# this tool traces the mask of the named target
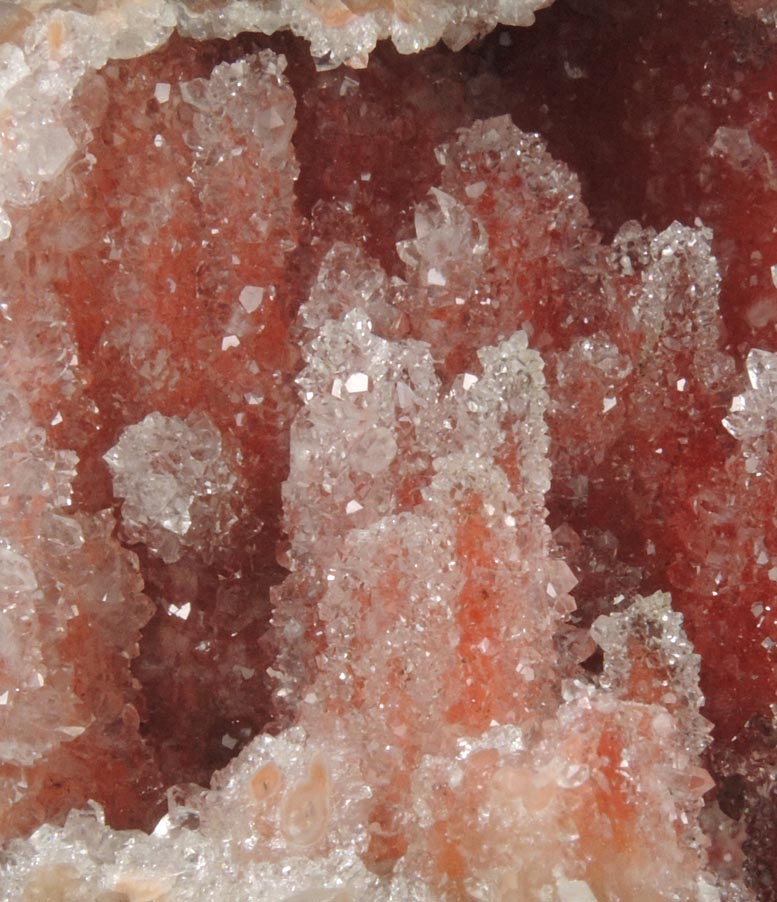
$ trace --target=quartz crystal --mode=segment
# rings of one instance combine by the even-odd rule
[[[180,560],[185,546],[216,545],[227,536],[234,519],[229,510],[229,498],[236,481],[221,455],[221,435],[207,416],[200,418],[192,414],[186,421],[153,413],[139,423],[124,430],[117,444],[104,455],[112,476],[114,494],[122,500],[121,520],[123,536],[131,543],[142,543],[167,564]]]
[[[777,898],[777,532],[777,315],[775,17],[768,4],[713,0],[555,4],[518,0],[472,2],[103,0],[63,5],[32,1],[0,8],[0,697],[0,900],[31,902],[234,900],[278,902],[606,902],[771,900]]]

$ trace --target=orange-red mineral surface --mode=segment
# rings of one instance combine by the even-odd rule
[[[0,452],[0,899],[15,902],[768,902],[777,898],[777,18],[774,4],[719,0],[559,0],[552,6],[530,0],[472,2],[97,0],[70,4],[0,3]]]

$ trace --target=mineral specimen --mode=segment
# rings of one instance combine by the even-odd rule
[[[529,30],[505,29],[466,47],[498,22],[529,25],[538,3],[154,3],[15,6],[0,12],[0,136],[2,376],[0,527],[0,894],[3,899],[120,902],[212,899],[323,902],[770,900],[777,890],[775,454],[777,364],[773,154],[777,146],[771,90],[777,70],[768,11],[699,0],[684,4],[558,3]],[[403,54],[444,39],[450,45],[409,58],[376,41],[390,35]]]

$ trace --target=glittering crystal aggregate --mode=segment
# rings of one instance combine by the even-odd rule
[[[730,112],[775,69],[762,26],[712,7],[708,34],[678,75],[663,50],[701,9],[625,14],[613,0],[593,27],[577,9],[554,10],[533,38],[508,29],[457,55],[439,49],[406,61],[384,47],[355,68],[386,34],[405,52],[444,36],[458,48],[478,29],[531,16],[521,5],[486,4],[466,21],[457,5],[314,4],[292,19],[248,5],[145,4],[136,21],[125,7],[40,12],[4,50],[1,87],[11,113],[1,188],[8,210],[0,263],[2,297],[0,789],[4,899],[535,900],[768,899],[775,859],[773,583],[774,323],[759,210],[745,223],[735,198],[745,186],[771,210],[770,115],[755,103],[748,123]],[[570,97],[586,116],[585,86],[613,33],[656,76],[612,82],[636,98],[622,142],[640,147],[645,199],[597,186],[596,137],[561,114]],[[170,35],[174,28],[201,38],[291,26],[303,35],[314,18],[325,27],[309,50],[289,36],[198,44]],[[691,179],[677,161],[692,143],[701,161]],[[548,142],[525,128],[534,114],[548,118]],[[552,114],[541,105],[558,78],[563,89]],[[674,84],[672,105],[648,102]],[[718,68],[701,87],[694,67]],[[754,245],[744,281],[740,254]],[[544,52],[564,58],[547,72]],[[520,98],[537,78],[536,100]]]

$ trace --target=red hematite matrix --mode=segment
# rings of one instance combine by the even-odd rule
[[[777,12],[764,5],[706,0],[562,0],[533,16],[541,1],[264,3],[100,0],[58,9],[39,2],[0,9],[0,638],[0,899],[28,902],[524,902],[739,902],[777,898]]]

